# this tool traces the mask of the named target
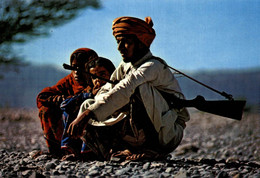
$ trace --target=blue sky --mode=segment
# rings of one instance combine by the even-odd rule
[[[260,0],[102,0],[102,8],[96,10],[89,8],[80,13],[80,16],[69,23],[59,27],[50,29],[50,36],[48,37],[35,39],[25,44],[17,46],[18,51],[24,56],[25,60],[35,64],[51,64],[61,66],[64,62],[68,63],[70,54],[76,49],[82,47],[92,48],[101,56],[109,58],[117,66],[121,60],[121,56],[117,50],[117,45],[112,33],[111,26],[114,19],[120,16],[134,16],[143,19],[147,16],[151,16],[154,23],[154,28],[157,34],[155,39],[151,46],[151,50],[154,55],[163,58],[170,65],[178,69],[190,70],[233,69],[244,69],[254,67],[260,67]]]

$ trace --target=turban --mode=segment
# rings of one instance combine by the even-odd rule
[[[94,59],[98,58],[98,57],[97,53],[93,50],[88,48],[80,48],[76,50],[71,54],[70,59],[70,63],[72,63],[72,62],[76,57],[76,60],[81,61],[82,59],[82,62],[86,62],[85,63]]]
[[[115,19],[113,22],[112,26],[113,34],[115,37],[119,35],[131,34],[136,35],[139,40],[149,48],[152,42],[155,37],[155,30],[151,27],[153,27],[153,23],[151,17],[146,17],[144,21],[140,19],[132,17],[128,17],[124,16],[126,17],[120,17]]]

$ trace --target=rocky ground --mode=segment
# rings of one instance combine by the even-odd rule
[[[252,113],[245,113],[242,120],[238,121],[205,113],[197,112],[191,109],[191,120],[187,125],[185,132],[184,138],[180,146],[164,161],[122,162],[123,163],[94,161],[84,162],[62,161],[58,159],[50,157],[46,152],[45,143],[36,110],[32,110],[0,109],[0,177],[109,177],[113,176],[120,177],[209,177],[251,177],[260,178],[260,115]]]

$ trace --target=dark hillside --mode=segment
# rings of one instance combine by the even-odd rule
[[[57,81],[68,74],[68,71],[58,69],[52,66],[29,66],[21,68],[19,72],[9,72],[5,74],[4,79],[0,79],[0,107],[36,107],[36,103],[35,100],[38,93],[45,87],[54,85]],[[256,70],[233,71],[200,71],[189,75],[200,81],[220,91],[224,91],[231,94],[236,98],[246,98],[248,104],[253,105],[259,104],[260,100],[260,69],[254,69]],[[191,99],[196,97],[197,95],[201,95],[208,99],[224,99],[224,98],[215,93],[184,77],[179,77],[181,76],[177,75],[176,76],[180,83],[182,89],[187,99]]]
[[[217,90],[221,92],[223,91],[229,94],[233,95],[234,99],[246,99],[249,105],[258,105],[260,102],[260,68],[255,70],[231,71],[227,71],[223,70],[217,71],[198,72],[191,75],[192,77]],[[197,95],[201,95],[208,99],[225,99],[225,98],[214,92],[184,77],[179,77],[178,79],[182,88],[183,92],[185,93],[186,97],[190,99],[196,97]]]
[[[39,92],[44,88],[48,86],[51,86],[57,83],[61,78],[65,77],[68,73],[67,71],[62,71],[52,66],[28,66],[23,68],[22,68],[17,72],[10,71],[12,72],[5,73],[4,78],[0,80],[0,106],[5,107],[36,107],[36,97]]]

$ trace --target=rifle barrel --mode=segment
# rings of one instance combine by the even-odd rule
[[[229,100],[233,100],[233,96],[231,94],[227,94],[227,93],[223,91],[221,92],[201,82],[195,79],[180,71],[166,64],[165,64],[166,66],[184,76],[196,82],[197,83],[198,83],[203,86],[223,96]]]

